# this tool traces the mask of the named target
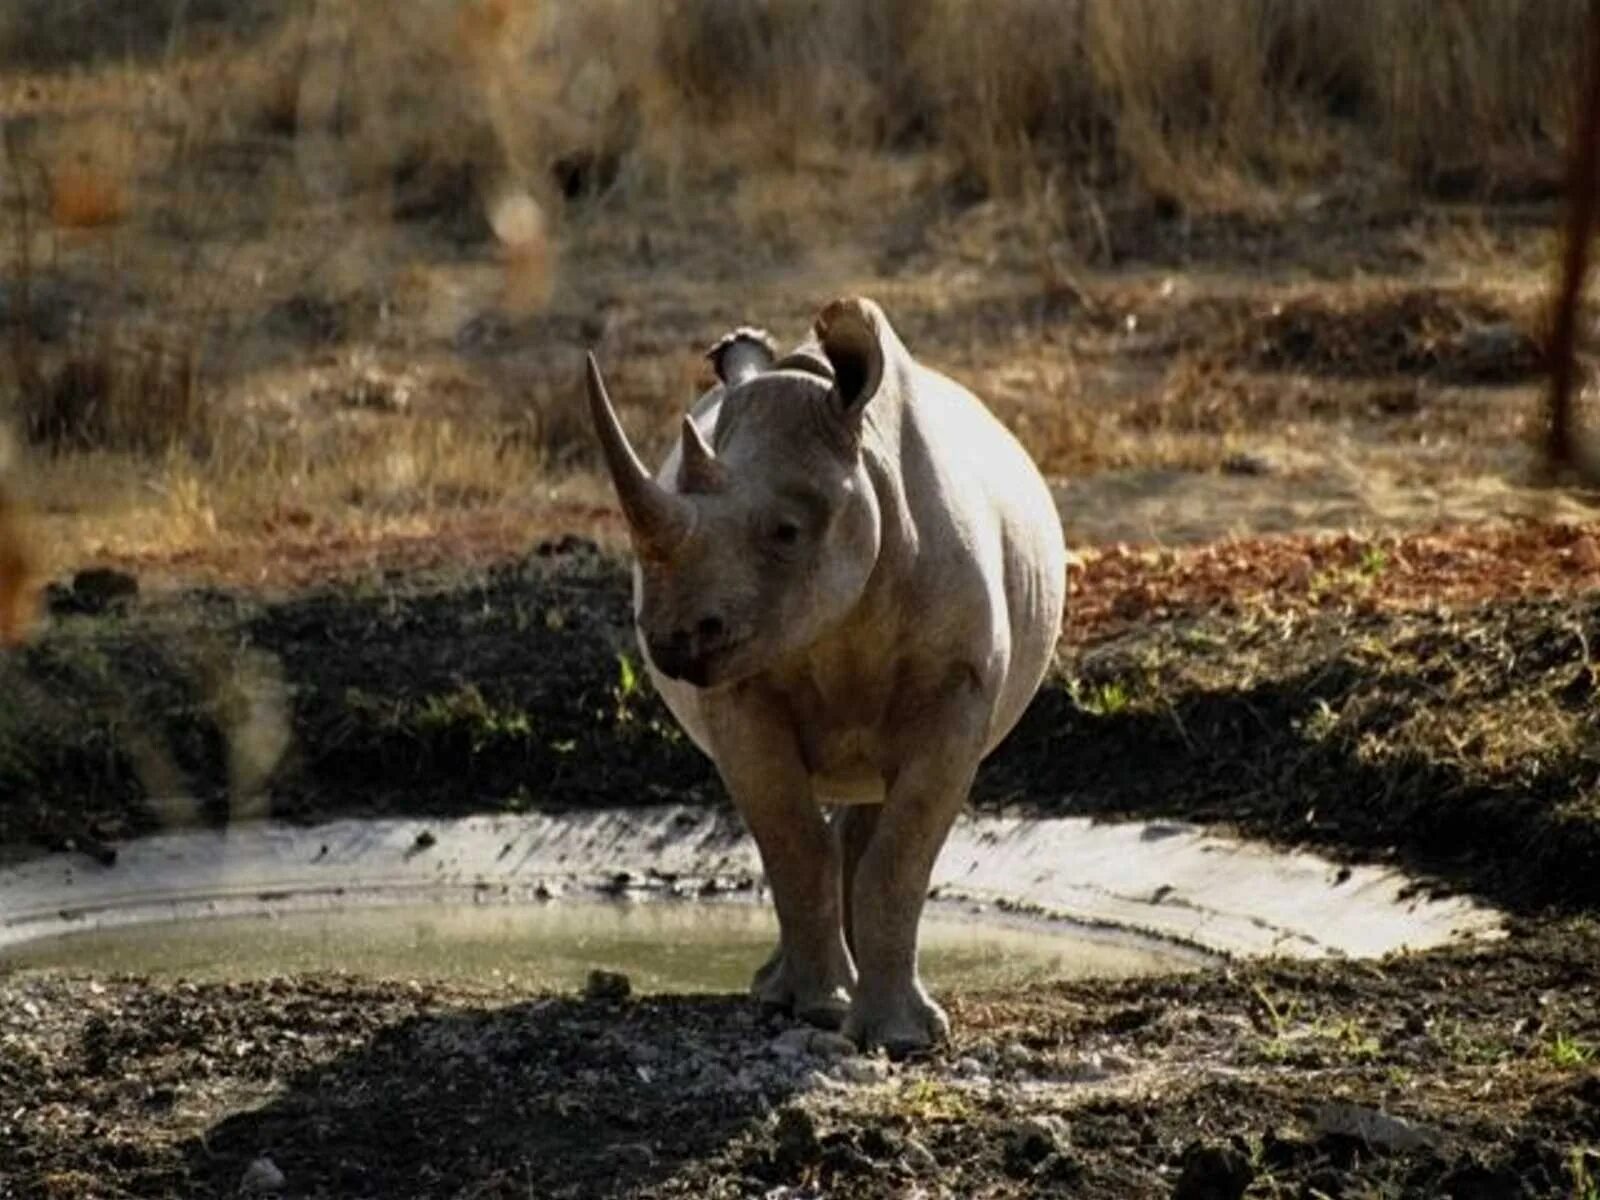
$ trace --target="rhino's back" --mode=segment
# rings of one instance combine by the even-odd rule
[[[995,626],[992,635],[1005,652],[1006,664],[995,706],[988,749],[992,750],[1015,725],[1036,692],[1051,662],[1065,610],[1067,554],[1059,513],[1048,486],[1031,456],[994,413],[966,388],[935,370],[917,365],[907,401],[912,436],[902,449],[908,501],[925,535],[950,537],[955,562],[934,553],[927,574],[932,589],[957,588],[963,571],[977,573]],[[919,471],[918,457],[928,459]]]

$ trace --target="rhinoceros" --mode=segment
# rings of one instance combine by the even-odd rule
[[[751,985],[759,1002],[894,1055],[922,1049],[948,1036],[948,1017],[923,986],[918,969],[918,931],[933,866],[984,759],[1015,726],[1046,675],[1064,616],[1067,554],[1058,512],[1037,466],[1010,432],[968,389],[912,357],[876,301],[847,296],[822,308],[808,338],[781,359],[766,334],[742,327],[720,340],[710,354],[719,381],[685,415],[677,443],[653,477],[640,462],[621,427],[593,353],[586,360],[590,414],[631,536],[636,634],[650,679],[690,739],[711,759],[757,846],[778,917],[779,943]]]

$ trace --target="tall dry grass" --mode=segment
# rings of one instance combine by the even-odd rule
[[[515,317],[537,312],[559,291],[564,224],[627,228],[631,214],[721,213],[765,241],[803,245],[824,213],[836,224],[895,195],[874,179],[875,159],[925,162],[960,195],[1014,203],[1040,234],[1044,288],[1073,292],[1071,242],[1092,258],[1102,207],[1271,211],[1278,199],[1374,173],[1420,188],[1472,190],[1558,159],[1574,91],[1586,0],[573,0],[154,0],[96,19],[84,5],[25,0],[0,14],[0,65],[17,84],[23,117],[6,121],[8,169],[0,184],[8,312],[0,410],[35,441],[74,454],[132,455],[160,474],[181,457],[190,477],[235,490],[240,464],[295,460],[218,437],[215,398],[248,371],[272,312],[318,331],[296,355],[365,336],[451,338],[477,303],[444,286],[416,297],[426,316],[398,333],[405,279],[428,280],[467,259],[498,261],[502,278],[483,302]],[[393,508],[405,491],[470,498],[470,476],[507,442],[503,430],[465,441],[397,421],[393,454],[369,445],[316,490]],[[64,262],[138,285],[145,311],[126,322],[87,300],[90,327],[33,339],[39,304],[29,295]],[[567,462],[587,432],[544,378],[534,383],[530,466]],[[306,472],[279,470],[287,490]]]
[[[318,82],[312,53],[302,103],[340,111],[348,125],[343,161],[370,178],[455,168],[473,177],[481,194],[513,182],[546,203],[556,194],[698,186],[726,171],[796,170],[850,152],[940,152],[986,195],[1016,196],[1054,179],[1133,189],[1195,210],[1230,202],[1231,190],[1304,183],[1363,162],[1381,163],[1428,187],[1441,171],[1520,161],[1551,149],[1565,132],[1585,14],[1585,0],[887,0],[667,0],[647,6],[625,0],[477,0],[464,4],[421,0],[404,6],[354,6],[305,24],[340,25],[341,83]]]
[[[677,0],[660,8],[654,70],[695,127],[747,130],[779,160],[814,140],[889,149],[918,143],[947,150],[992,194],[1012,194],[1051,174],[1082,175],[1099,185],[1123,178],[1153,194],[1203,206],[1216,175],[1277,181],[1327,172],[1350,148],[1386,160],[1425,184],[1438,169],[1547,147],[1564,133],[1586,9],[1580,0],[1239,0],[904,0],[865,6],[846,0]]]

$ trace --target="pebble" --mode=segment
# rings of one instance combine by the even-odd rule
[[[1344,1102],[1329,1102],[1319,1108],[1314,1119],[1318,1134],[1343,1136],[1357,1139],[1368,1145],[1391,1151],[1404,1152],[1437,1147],[1441,1140],[1439,1132],[1433,1128],[1398,1118],[1371,1108]]]
[[[901,1157],[908,1167],[917,1174],[932,1174],[938,1171],[940,1164],[936,1156],[925,1145],[913,1138],[907,1137],[901,1151]]]
[[[1060,1147],[1065,1139],[1065,1122],[1059,1117],[1051,1114],[1017,1118],[1003,1126],[1004,1135],[1015,1144],[1040,1151],[1036,1156],[1042,1158],[1047,1153]]]
[[[286,1183],[284,1174],[269,1157],[263,1155],[249,1164],[242,1176],[239,1186],[240,1194],[248,1196],[259,1196],[281,1192]]]
[[[1571,548],[1572,559],[1583,570],[1593,571],[1600,568],[1600,544],[1594,536],[1584,535],[1577,540]]]
[[[812,1114],[803,1108],[790,1105],[778,1111],[777,1125],[774,1136],[780,1151],[803,1160],[813,1156],[821,1149],[816,1120]]]
[[[591,1000],[621,1000],[631,995],[631,982],[627,974],[596,969],[589,972],[585,987],[585,996]]]
[[[806,1056],[811,1050],[812,1030],[800,1026],[783,1031],[771,1042],[769,1048],[774,1055],[781,1058],[796,1058]]]
[[[656,1164],[656,1155],[652,1148],[643,1143],[625,1143],[615,1147],[612,1152],[619,1164],[634,1170],[647,1170]]]
[[[970,1056],[959,1058],[953,1065],[953,1073],[959,1077],[972,1080],[985,1080],[987,1076],[984,1066],[978,1059]]]
[[[850,1083],[861,1084],[869,1084],[881,1082],[889,1076],[890,1071],[888,1063],[879,1058],[856,1057],[841,1060],[834,1067],[834,1074]]]
[[[858,1053],[858,1048],[852,1040],[842,1034],[832,1031],[813,1031],[810,1041],[810,1049],[813,1054],[828,1058],[841,1058],[852,1057]]]
[[[1180,1175],[1173,1192],[1173,1200],[1240,1200],[1254,1179],[1256,1170],[1242,1152],[1233,1146],[1195,1142],[1189,1145],[1183,1155]]]

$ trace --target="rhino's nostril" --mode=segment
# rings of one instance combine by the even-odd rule
[[[699,621],[697,627],[697,634],[702,643],[714,643],[721,640],[725,632],[724,622],[718,616],[706,616]]]

